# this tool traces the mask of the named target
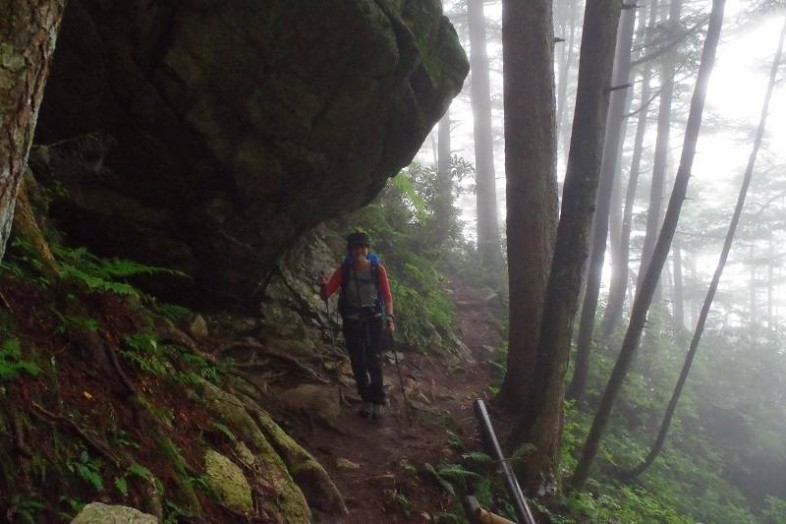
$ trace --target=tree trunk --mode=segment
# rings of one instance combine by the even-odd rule
[[[2,261],[13,220],[15,202],[32,142],[37,117],[66,0],[0,0],[0,75],[0,141],[0,259]]]
[[[618,357],[604,392],[597,412],[595,416],[572,481],[573,489],[582,490],[588,478],[590,468],[597,453],[601,437],[608,423],[612,407],[621,388],[641,336],[648,310],[655,292],[660,273],[668,256],[670,244],[676,229],[682,204],[685,199],[701,123],[708,81],[713,64],[723,18],[724,0],[713,0],[713,7],[689,114],[680,163],[669,204],[653,255],[642,284],[635,297],[630,322]]]
[[[750,269],[749,300],[750,322],[750,329],[755,330],[757,323],[758,312],[756,286],[757,286],[756,271],[758,262],[756,256],[754,244],[749,247]]]
[[[582,38],[576,109],[574,117],[570,152],[564,187],[561,212],[553,260],[545,299],[536,366],[529,401],[521,413],[521,420],[510,439],[515,446],[527,442],[534,444],[536,452],[527,457],[524,485],[530,490],[552,492],[559,481],[559,465],[565,378],[569,356],[573,320],[576,310],[596,198],[604,136],[609,104],[610,84],[621,4],[618,0],[600,0],[587,3]]]
[[[672,112],[671,108],[674,94],[675,50],[664,55],[661,71],[660,99],[655,150],[653,164],[649,206],[646,225],[646,233],[642,250],[638,282],[639,286],[641,285],[654,249],[661,223],[668,163]],[[679,25],[682,0],[671,0],[669,11],[668,26],[674,35]],[[656,295],[659,287],[656,282]]]
[[[25,179],[31,179],[30,170],[26,168],[27,176],[23,176],[19,185],[13,220],[13,230],[15,237],[23,239],[29,243],[38,260],[38,268],[41,274],[49,280],[54,282],[59,276],[59,267],[40,228],[32,206],[27,188],[28,183]]]
[[[695,285],[698,281],[697,261],[695,255],[688,258],[687,266],[689,274],[689,281],[691,286]],[[691,326],[695,325],[698,318],[699,311],[698,300],[690,299],[687,304],[689,316],[688,321]]]
[[[528,2],[503,0],[502,26],[504,73],[504,93],[507,193],[507,232],[510,302],[509,310],[510,324],[507,372],[498,397],[504,407],[518,410],[527,397],[535,368],[543,303],[554,246],[557,219],[556,142],[553,61],[553,36],[550,0],[535,0]]]
[[[626,8],[621,15],[612,82],[613,90],[610,95],[609,110],[601,163],[601,171],[597,193],[595,211],[593,220],[590,255],[584,299],[582,304],[577,342],[576,363],[574,374],[567,393],[569,398],[578,399],[582,396],[587,381],[597,306],[600,290],[608,234],[612,192],[618,173],[619,161],[626,122],[625,110],[629,93],[631,52],[636,14],[636,9]]]
[[[453,207],[451,157],[450,124],[450,111],[448,110],[439,122],[437,136],[437,156],[436,191],[434,207],[435,233],[435,241],[440,245],[444,245],[450,237],[450,229],[454,214]]]
[[[743,209],[748,189],[753,173],[757,155],[763,136],[771,97],[776,79],[778,67],[780,63],[786,34],[786,20],[781,32],[778,46],[772,68],[758,127],[738,198],[713,278],[708,289],[682,370],[665,413],[657,438],[645,460],[637,467],[622,474],[628,479],[634,478],[644,472],[654,461],[662,449],[683,388],[689,373],[702,336],[706,321],[726,263]]]
[[[673,306],[672,310],[675,333],[678,341],[682,339],[682,334],[686,328],[684,310],[684,297],[682,267],[682,255],[681,244],[678,238],[675,238],[672,255],[673,269],[673,296],[672,298]]]
[[[575,57],[574,47],[577,24],[577,2],[569,0],[558,1],[560,26],[565,39],[560,45],[557,64],[559,75],[557,85],[557,112],[556,121],[558,137],[565,137],[560,142],[564,144],[562,149],[566,161],[569,137],[567,116],[569,112],[567,108],[569,103],[568,88],[570,81],[569,73],[574,65]]]
[[[612,274],[607,305],[602,322],[602,337],[607,340],[611,335],[621,319],[626,295],[628,290],[630,242],[632,226],[633,209],[640,170],[644,139],[646,133],[650,99],[650,88],[651,70],[649,63],[645,63],[641,82],[640,105],[638,112],[637,127],[632,154],[629,177],[623,211],[621,235],[617,257],[612,262]],[[650,7],[648,24],[638,39],[642,44],[653,31],[656,23],[657,0]]]
[[[770,332],[774,329],[773,302],[774,298],[773,283],[774,264],[773,262],[774,258],[773,239],[772,231],[770,231],[768,235],[768,245],[767,268],[767,327]]]
[[[499,233],[495,173],[493,159],[493,141],[491,121],[491,109],[489,65],[486,49],[486,22],[483,9],[483,0],[468,0],[467,5],[470,40],[471,96],[473,112],[477,202],[477,242],[481,258],[486,266],[494,270],[502,269]]]

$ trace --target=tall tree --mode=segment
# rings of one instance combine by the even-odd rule
[[[610,95],[609,111],[601,162],[601,169],[591,236],[590,256],[582,305],[577,339],[576,362],[574,374],[567,393],[569,398],[579,399],[583,393],[587,381],[596,312],[604,263],[609,226],[611,198],[617,176],[626,122],[625,110],[629,93],[631,54],[636,15],[636,9],[632,7],[624,8],[620,20],[612,79],[612,91]]]
[[[453,219],[452,169],[451,165],[450,110],[448,110],[439,122],[437,136],[437,161],[434,212],[436,242],[441,245],[448,240]]]
[[[671,422],[698,348],[709,312],[730,252],[744,205],[749,185],[752,178],[757,156],[763,137],[770,103],[783,50],[784,42],[786,35],[786,19],[781,32],[773,64],[758,126],[738,197],[737,201],[714,274],[707,292],[683,367],[667,408],[656,439],[644,462],[624,475],[630,479],[641,474],[651,465],[662,450]]]
[[[773,314],[774,306],[774,302],[773,298],[774,296],[773,275],[774,271],[773,252],[773,240],[772,231],[768,232],[767,281],[767,303],[768,307],[767,316],[767,328],[771,331],[774,327],[774,318]]]
[[[554,3],[556,24],[559,35],[563,41],[558,49],[556,64],[558,72],[557,91],[557,112],[556,119],[558,138],[558,150],[560,149],[559,145],[563,144],[561,148],[564,155],[564,159],[567,160],[567,146],[570,137],[567,116],[569,112],[567,108],[569,103],[568,88],[570,81],[570,72],[575,64],[575,51],[577,27],[579,23],[578,16],[579,2],[571,0],[559,0]]]
[[[637,188],[649,112],[651,71],[650,62],[646,61],[643,65],[643,70],[641,74],[639,104],[635,138],[632,152],[625,200],[623,206],[622,220],[618,250],[612,251],[612,275],[610,280],[608,301],[603,316],[601,329],[603,338],[608,339],[616,328],[621,318],[627,290],[629,275],[630,240],[631,236],[634,203]],[[637,40],[641,43],[640,48],[644,49],[644,43],[653,32],[657,21],[656,15],[658,4],[656,0],[649,5],[649,17],[646,26],[641,25]]]
[[[509,312],[510,322],[507,373],[498,396],[502,404],[512,409],[519,408],[529,392],[535,367],[543,303],[554,246],[557,218],[556,143],[553,56],[553,35],[550,0],[534,0],[530,2],[503,0],[502,25],[504,72],[505,149],[508,256],[510,301]]]
[[[483,0],[467,0],[467,6],[470,41],[471,97],[473,111],[477,201],[477,240],[481,258],[487,266],[496,270],[501,268],[501,256],[496,191],[496,181],[493,158],[493,143],[489,67],[486,45],[486,20],[483,7]]]
[[[631,363],[633,355],[638,345],[659,278],[669,252],[669,248],[677,225],[682,204],[686,195],[701,124],[708,81],[713,65],[723,19],[725,0],[713,0],[713,6],[693,97],[691,103],[680,162],[669,204],[650,264],[635,297],[629,325],[618,357],[604,392],[572,480],[572,488],[582,490],[589,476],[590,468],[596,456],[602,435],[608,424],[612,408]]]
[[[609,100],[611,75],[621,4],[618,0],[599,0],[586,3],[578,78],[576,111],[574,116],[571,143],[554,254],[546,292],[535,372],[528,401],[521,414],[521,419],[511,436],[511,444],[518,445],[529,442],[535,445],[535,452],[528,457],[524,483],[530,490],[550,492],[559,480],[559,464],[565,377],[569,356],[573,320],[576,310],[595,203]]]
[[[673,306],[672,311],[675,332],[679,338],[685,329],[684,298],[681,243],[679,237],[675,237],[673,244],[672,256],[674,284],[672,302]]]
[[[750,273],[749,296],[750,323],[752,328],[756,325],[758,317],[757,282],[757,269],[760,262],[756,254],[755,247],[752,243],[749,248],[749,269]]]
[[[657,131],[650,192],[650,200],[647,216],[646,232],[641,257],[638,284],[641,285],[654,249],[657,240],[662,218],[669,153],[670,133],[672,118],[672,104],[674,96],[674,76],[676,69],[676,51],[664,53],[661,70],[660,100],[657,127]],[[666,25],[670,38],[674,41],[678,41],[682,0],[672,0],[669,4],[668,19]]]
[[[13,220],[15,203],[31,146],[36,122],[66,0],[0,0],[0,85],[0,260],[2,260]]]

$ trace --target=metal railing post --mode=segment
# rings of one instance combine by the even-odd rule
[[[484,402],[481,398],[474,401],[475,412],[480,424],[485,445],[490,449],[486,450],[491,453],[493,458],[500,462],[510,496],[512,497],[514,504],[514,508],[518,519],[525,524],[537,524],[527,503],[514,472],[512,468],[503,454],[494,430],[487,410]]]

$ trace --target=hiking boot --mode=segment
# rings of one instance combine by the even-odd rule
[[[384,404],[374,404],[372,408],[371,414],[372,418],[377,419],[379,419],[383,417],[385,413],[386,409]]]
[[[373,416],[374,408],[375,406],[370,402],[364,401],[360,410],[359,415],[364,418],[370,418]]]

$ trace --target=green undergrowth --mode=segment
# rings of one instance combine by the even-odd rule
[[[616,358],[615,344],[595,346],[588,388],[581,402],[566,401],[562,449],[563,491],[552,499],[529,499],[539,522],[574,524],[593,522],[694,524],[699,522],[756,524],[778,524],[786,522],[786,499],[775,495],[782,486],[776,482],[761,487],[771,491],[757,498],[748,480],[775,475],[784,458],[783,418],[777,415],[780,406],[778,389],[769,389],[766,397],[752,387],[731,389],[725,375],[747,375],[746,367],[759,367],[752,359],[740,359],[739,340],[713,334],[708,344],[715,352],[698,358],[670,430],[666,446],[650,468],[634,479],[625,479],[620,473],[638,465],[649,452],[681,366],[684,350],[671,333],[655,324],[642,344],[642,355],[630,373],[605,435],[590,479],[582,493],[569,491],[569,481],[591,426],[596,406]],[[467,522],[460,498],[467,493],[475,494],[482,507],[516,521],[497,463],[483,453],[467,449],[457,436],[450,441],[456,454],[438,464],[428,464],[419,470],[420,479],[438,485],[444,494],[446,510],[435,518],[435,522]],[[771,370],[757,374],[755,379],[769,385],[783,369],[773,362]],[[499,381],[505,374],[505,357],[494,361]],[[775,465],[769,473],[757,459],[763,456]],[[774,348],[782,347],[769,338],[758,342]],[[749,406],[746,414],[741,412],[740,406]]]
[[[669,314],[656,308],[652,313],[634,365],[612,412],[612,417],[593,468],[593,475],[582,493],[565,493],[554,509],[554,522],[665,522],[672,523],[721,522],[774,524],[785,521],[775,518],[784,499],[768,496],[758,499],[747,478],[767,478],[768,473],[757,469],[754,457],[769,456],[772,461],[783,461],[783,454],[776,451],[786,444],[782,432],[777,446],[756,440],[758,435],[771,435],[784,425],[773,415],[781,410],[778,392],[769,389],[771,396],[755,396],[756,386],[731,389],[724,375],[744,376],[759,365],[751,358],[740,359],[736,342],[717,331],[707,332],[680,399],[662,451],[648,469],[633,479],[624,478],[623,473],[639,465],[650,452],[682,366],[686,349],[685,337],[674,333]],[[562,458],[562,469],[567,480],[575,467],[604,387],[615,361],[621,336],[620,332],[605,344],[595,343],[587,390],[580,403],[566,403]],[[759,374],[756,380],[764,382],[784,367],[774,365],[770,373]],[[780,486],[771,484],[757,487],[763,490],[779,490]],[[742,407],[756,404],[756,408],[740,411]]]
[[[180,276],[175,272],[126,260],[98,258],[84,249],[54,248],[59,277],[46,277],[31,245],[14,238],[0,267],[0,498],[0,513],[10,522],[68,522],[86,503],[98,500],[130,505],[159,516],[163,522],[179,522],[184,516],[204,518],[212,510],[214,496],[188,465],[203,434],[217,433],[210,424],[210,418],[185,401],[182,389],[203,380],[221,384],[228,363],[220,363],[181,344],[159,340],[157,327],[172,325],[189,313],[185,308],[160,303],[131,284],[134,276],[161,273]]]
[[[440,494],[443,510],[430,516],[432,522],[443,524],[456,524],[468,522],[463,500],[468,496],[474,497],[482,508],[516,522],[515,510],[507,491],[503,476],[500,472],[499,463],[486,453],[469,448],[457,432],[450,431],[448,443],[452,452],[449,458],[445,458],[435,464],[427,463],[417,467],[411,466],[409,474],[402,477],[410,479],[410,483],[399,486],[397,495],[400,506],[407,507],[402,502],[415,495],[418,485],[426,484],[436,488]]]
[[[387,269],[396,305],[397,338],[408,346],[426,351],[449,352],[457,348],[454,321],[453,301],[450,295],[448,278],[458,278],[477,286],[500,281],[498,277],[491,278],[476,262],[478,258],[474,248],[465,238],[457,210],[452,203],[456,195],[454,189],[450,199],[439,197],[437,173],[431,168],[414,163],[394,178],[371,204],[339,221],[336,228],[344,233],[357,229],[367,232],[372,240],[372,250],[380,256]],[[454,158],[452,164],[454,185],[471,171],[472,167],[459,158]]]

